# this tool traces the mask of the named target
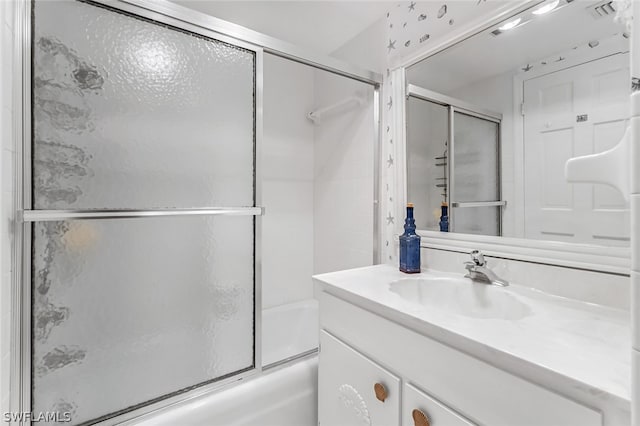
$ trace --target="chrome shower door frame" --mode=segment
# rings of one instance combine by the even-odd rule
[[[111,1],[86,1],[86,3],[145,19],[222,42],[253,52],[255,56],[254,83],[255,87],[254,110],[254,207],[216,207],[177,209],[130,209],[74,210],[33,210],[32,155],[32,81],[31,68],[32,46],[32,0],[17,3],[17,20],[21,23],[15,47],[20,58],[16,67],[16,75],[22,79],[21,92],[15,99],[19,99],[22,116],[16,132],[20,140],[17,146],[18,167],[16,174],[16,186],[15,255],[16,267],[13,280],[14,302],[12,340],[13,352],[11,375],[20,379],[11,382],[11,412],[30,413],[32,408],[32,294],[32,223],[46,221],[114,219],[141,219],[153,217],[198,216],[222,215],[227,216],[254,216],[254,296],[253,313],[254,332],[253,365],[229,377],[210,380],[190,391],[180,391],[140,404],[138,408],[100,420],[96,423],[108,425],[117,424],[206,393],[234,382],[258,374],[262,371],[261,348],[262,325],[261,270],[261,217],[264,213],[262,202],[260,151],[263,133],[263,52],[263,48],[189,23],[180,18],[154,12],[124,3],[115,3]],[[15,424],[30,424],[29,420],[21,420]]]
[[[502,155],[501,144],[501,128],[502,114],[491,111],[457,99],[409,83],[406,87],[406,99],[414,98],[444,106],[448,109],[448,135],[447,154],[448,158],[447,195],[447,201],[449,205],[449,229],[453,230],[455,222],[455,213],[454,208],[465,207],[501,207],[498,212],[498,233],[502,235],[502,226],[503,208],[506,204],[502,199],[501,168]],[[455,160],[453,153],[455,144],[455,113],[464,114],[476,118],[492,122],[498,124],[496,152],[497,166],[498,200],[485,202],[455,202],[454,180]],[[408,182],[408,167],[405,171],[405,182]]]
[[[455,224],[455,209],[467,207],[500,207],[498,210],[498,236],[502,235],[503,210],[506,204],[502,197],[503,193],[502,186],[502,140],[501,136],[502,114],[494,113],[487,111],[478,111],[476,107],[466,108],[449,105],[449,150],[451,162],[451,167],[449,168],[450,196],[449,209],[450,221],[450,225],[452,232],[456,232],[454,228]],[[453,196],[455,179],[454,172],[454,165],[455,129],[455,113],[459,113],[479,119],[492,122],[497,125],[496,144],[496,181],[498,186],[497,196],[497,200],[493,201],[475,202],[457,202]]]
[[[14,81],[12,98],[14,107],[13,131],[16,150],[15,176],[13,181],[15,218],[13,225],[12,279],[11,286],[11,386],[10,409],[12,413],[27,413],[31,411],[31,315],[32,221],[76,219],[83,220],[106,218],[224,214],[231,215],[254,215],[254,366],[249,370],[231,377],[210,383],[184,393],[177,394],[126,413],[104,420],[100,424],[116,424],[139,418],[208,393],[262,372],[262,284],[261,280],[262,250],[262,180],[261,153],[263,137],[263,56],[264,52],[371,85],[374,92],[374,145],[373,249],[372,257],[373,263],[380,263],[381,232],[379,196],[380,189],[381,121],[382,109],[381,94],[383,78],[381,74],[355,67],[334,58],[316,53],[222,20],[186,8],[164,0],[78,0],[137,16],[220,41],[255,52],[255,130],[254,171],[255,207],[232,209],[213,208],[197,209],[126,210],[85,211],[81,210],[39,211],[31,210],[32,203],[31,64],[32,10],[33,0],[20,0],[15,3],[15,34],[13,48],[14,65],[13,69]],[[23,425],[31,422],[22,420],[11,423]]]

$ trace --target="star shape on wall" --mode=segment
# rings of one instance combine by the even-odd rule
[[[387,226],[388,225],[394,224],[394,218],[389,211],[387,218],[386,217],[387,222]]]
[[[447,6],[446,4],[442,6],[441,7],[437,14],[437,18],[440,19],[446,15],[447,11]]]
[[[387,104],[388,108],[391,109],[393,104],[393,101],[391,97],[390,96],[389,102]]]
[[[389,155],[389,157],[387,161],[388,165],[388,167],[391,167],[393,165],[394,161],[391,155]]]
[[[396,41],[395,40],[393,41],[390,39],[387,47],[389,52],[392,50],[396,49],[395,45]]]
[[[411,1],[410,5],[408,7],[409,11],[413,11],[415,10],[416,2],[412,1]]]

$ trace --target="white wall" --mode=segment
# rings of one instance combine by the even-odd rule
[[[350,64],[356,65],[362,68],[378,72],[382,74],[386,68],[387,64],[387,57],[385,48],[387,41],[387,23],[386,18],[382,17],[359,34],[331,53],[331,55]]]
[[[311,274],[369,265],[373,262],[373,229],[374,153],[373,86],[266,54],[264,68],[264,139],[262,156],[263,184],[263,205],[267,208],[263,221],[263,307],[268,308],[312,297]],[[353,95],[363,96],[365,105],[351,107],[326,116],[316,126],[305,116],[308,112],[331,105]]]
[[[373,88],[369,85],[323,71],[317,70],[315,74],[315,105],[320,108],[334,104],[354,94],[365,96],[365,104],[325,117],[315,128],[314,197],[314,250],[315,254],[314,273],[320,273],[370,265],[373,261],[373,231],[374,151]]]
[[[13,176],[15,152],[12,128],[13,115],[12,96],[12,58],[14,5],[12,1],[0,1],[0,55],[1,61],[0,72],[0,162],[1,166],[0,181],[0,201],[1,205],[0,216],[0,414],[9,410],[9,387],[11,312],[11,260],[12,254],[11,243],[12,239],[13,199]]]
[[[262,261],[262,273],[263,309],[312,297],[312,292],[314,221],[314,126],[305,116],[312,109],[314,102],[314,70],[310,67],[265,54],[264,59],[264,136],[262,154],[263,202],[267,212],[263,218]]]

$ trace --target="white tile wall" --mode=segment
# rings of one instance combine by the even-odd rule
[[[12,128],[13,120],[12,92],[13,88],[12,70],[14,2],[6,0],[0,2],[0,153],[0,414],[9,410],[9,388],[11,312],[11,260],[12,256],[11,241],[11,222],[13,218],[13,182],[15,153]]]
[[[312,109],[314,98],[314,72],[312,68],[266,54],[264,61],[264,136],[262,154],[263,204],[267,210],[263,218],[262,263],[263,308],[265,309],[313,297],[311,276],[313,272],[313,228],[314,214],[313,197],[314,127],[305,114]]]
[[[314,274],[371,265],[373,261],[373,231],[374,149],[373,90],[371,86],[318,70],[315,73],[315,106],[320,108],[332,105],[350,96],[361,94],[367,99],[365,104],[324,118],[315,128],[314,173]]]

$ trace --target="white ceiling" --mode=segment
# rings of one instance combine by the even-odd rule
[[[173,2],[210,15],[303,47],[308,47],[325,54],[331,53],[378,20],[383,18],[391,6],[397,3],[393,1],[245,1],[185,0],[170,0]]]
[[[595,20],[586,8],[595,1],[576,1],[548,15],[542,15],[524,25],[505,32],[496,37],[490,33],[496,26],[425,60],[408,69],[407,79],[411,83],[443,93],[448,93],[458,88],[510,71],[520,70],[522,66],[571,49],[576,46],[585,44],[593,40],[601,40],[616,33],[621,33],[625,30],[624,25],[614,22],[612,16]]]

